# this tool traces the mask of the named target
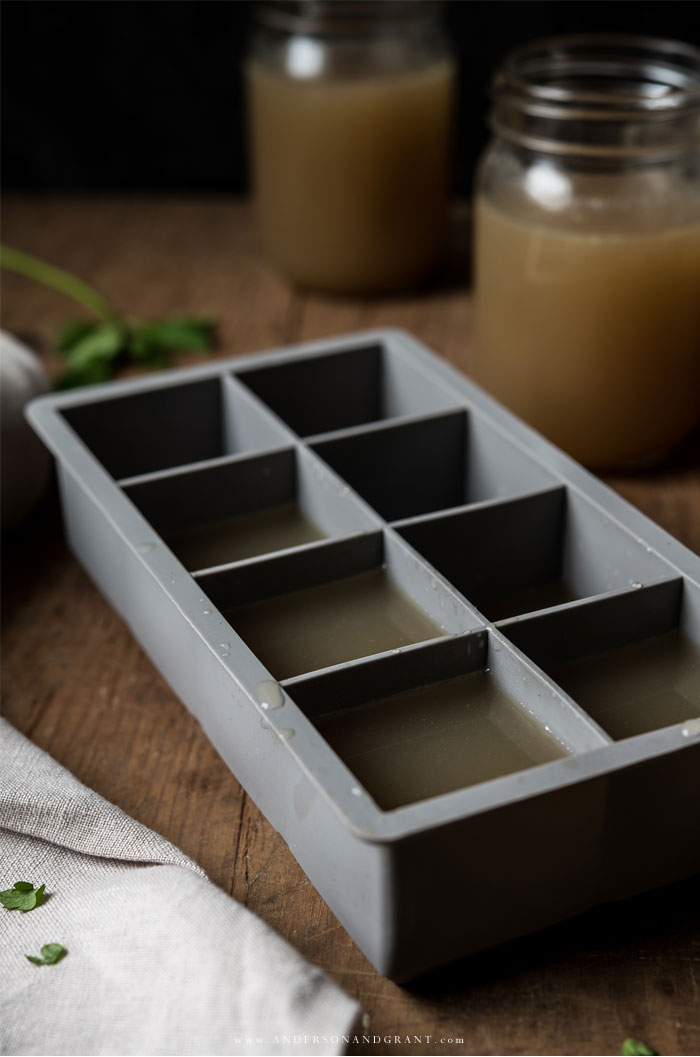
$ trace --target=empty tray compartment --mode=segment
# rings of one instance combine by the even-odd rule
[[[228,378],[212,377],[129,392],[118,396],[108,396],[62,408],[62,415],[108,472],[117,479],[125,479],[170,467],[212,459],[228,454],[278,446],[289,439],[272,416],[253,401],[244,389]]]
[[[431,518],[409,521],[397,526],[398,531],[475,606],[490,620],[498,620],[655,580],[667,575],[667,566],[632,537],[585,500],[561,486],[540,493]]]
[[[612,739],[620,740],[677,724],[700,715],[700,593],[687,581],[674,579],[619,595],[532,618],[500,624],[501,630],[545,671]]]
[[[455,402],[438,383],[412,365],[402,356],[381,342],[292,360],[284,363],[240,371],[239,378],[301,436],[309,436],[368,422],[436,411],[455,406]]]
[[[493,633],[484,630],[426,644],[396,656],[385,656],[349,668],[295,681],[287,689],[362,787],[384,812],[560,759],[572,751],[598,747],[602,742],[582,715],[541,681],[505,643],[496,641]]]
[[[487,425],[463,410],[396,424],[360,430],[316,442],[313,449],[384,518],[390,522],[426,513],[534,490],[554,483],[554,479],[516,446],[509,443]]]
[[[475,626],[479,619],[407,553],[398,541],[385,540],[381,532],[374,532],[199,576],[198,583],[237,633],[278,681],[389,650]]]
[[[246,559],[262,554],[298,546],[323,539],[376,528],[376,524],[356,498],[331,475],[322,473],[316,459],[303,450],[289,448],[191,469],[179,469],[148,477],[124,487],[126,493],[187,568],[193,571]]]

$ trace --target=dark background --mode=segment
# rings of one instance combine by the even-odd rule
[[[244,192],[247,188],[244,106],[241,66],[249,31],[250,5],[242,0],[5,0],[3,6],[2,70],[3,186],[24,189]],[[474,162],[486,138],[487,87],[490,76],[503,53],[516,44],[540,35],[587,30],[648,33],[700,44],[700,4],[687,0],[585,0],[447,0],[444,17],[460,66],[456,185],[459,192],[468,194]]]

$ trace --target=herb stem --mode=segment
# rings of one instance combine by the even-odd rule
[[[105,297],[94,288],[75,276],[61,269],[21,251],[2,245],[0,249],[0,267],[8,271],[24,276],[54,289],[77,302],[104,321],[115,322],[120,320],[119,314]]]

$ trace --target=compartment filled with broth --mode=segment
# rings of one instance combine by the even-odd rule
[[[577,703],[610,738],[620,740],[669,727],[700,716],[700,592],[686,580],[670,579],[552,613],[501,622],[500,629],[522,650],[527,653],[568,696]]]
[[[197,570],[292,547],[324,538],[324,534],[316,523],[306,515],[296,502],[286,502],[252,512],[242,513],[210,523],[176,531],[168,537],[167,543],[188,568]]]
[[[441,629],[392,581],[385,569],[372,569],[355,575],[226,611],[225,616],[237,632],[277,679],[283,679],[362,657],[398,648],[441,635]]]
[[[440,579],[417,561],[414,553],[401,542],[380,531],[353,534],[345,538],[285,552],[224,569],[198,572],[197,581],[231,626],[277,680],[288,680],[308,673],[409,646],[469,630],[479,623],[477,615]]]
[[[453,512],[405,520],[396,526],[401,535],[491,621],[499,621],[542,609],[563,605],[583,598],[623,590],[659,579],[665,574],[667,566],[611,519],[601,519],[599,510],[573,490],[557,487],[500,502],[484,503]]]
[[[474,786],[594,749],[610,742],[588,717],[528,665],[497,633],[481,630],[423,643],[396,654],[372,658],[354,665],[287,681],[285,688],[354,777],[382,811],[390,811]]]
[[[551,761],[568,755],[563,746],[522,708],[486,671],[475,671],[458,678],[317,717],[316,727],[382,810],[389,810]]]
[[[700,647],[678,631],[670,631],[662,635],[652,637],[617,648],[552,666],[549,674],[612,737],[617,740],[645,733],[700,716]]]
[[[313,543],[328,538],[374,528],[376,523],[349,491],[323,473],[320,464],[307,452],[299,452],[290,447],[244,457],[233,456],[213,461],[208,465],[149,475],[123,484],[123,490],[146,517],[186,568],[195,572]]]

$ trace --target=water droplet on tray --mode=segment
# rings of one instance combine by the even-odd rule
[[[279,730],[279,735],[282,740],[287,741],[294,737],[295,731],[290,728],[284,728]]]
[[[273,680],[263,680],[257,684],[255,692],[257,699],[264,709],[276,709],[284,706],[284,695],[278,683]]]
[[[630,580],[630,584],[632,588],[637,589],[642,587],[642,583],[638,581]]]
[[[351,789],[351,794],[357,797],[363,796],[362,795],[362,791],[359,787],[355,786],[354,785]]]
[[[212,611],[209,609],[205,609],[202,611],[205,616],[211,615]]]

